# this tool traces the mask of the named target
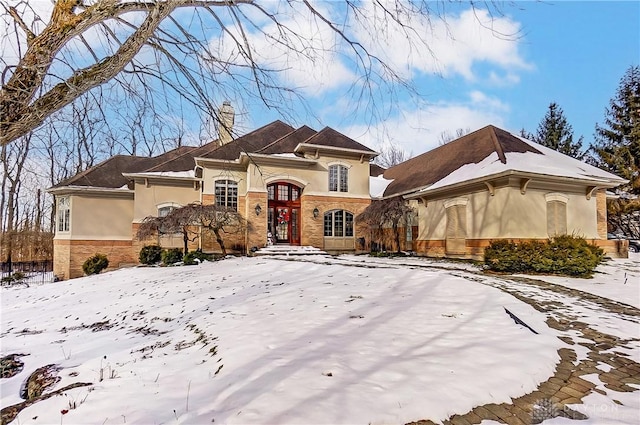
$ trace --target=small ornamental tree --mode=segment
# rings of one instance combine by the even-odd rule
[[[392,230],[396,246],[397,252],[401,252],[399,225],[401,221],[405,221],[408,227],[410,224],[407,218],[411,216],[414,212],[414,208],[409,205],[407,201],[400,196],[396,197],[372,201],[370,205],[360,214],[356,218],[356,220],[365,223],[373,230],[379,230],[378,235],[383,238],[384,232],[383,227],[390,226]]]
[[[214,205],[202,205],[197,202],[171,210],[165,217],[146,217],[138,228],[137,237],[140,241],[164,233],[181,233],[183,237],[185,256],[188,252],[188,242],[196,239],[199,235],[199,229],[205,229],[213,232],[223,255],[227,254],[223,234],[242,234],[247,227],[247,222],[235,209]]]

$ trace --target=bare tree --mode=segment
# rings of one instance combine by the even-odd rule
[[[407,160],[411,157],[411,153],[408,153],[404,150],[398,145],[394,144],[388,144],[380,147],[380,154],[375,158],[374,162],[384,168],[390,168],[403,162]]]
[[[0,151],[0,158],[3,172],[2,175],[0,201],[0,215],[2,219],[0,231],[0,246],[8,263],[12,262],[13,247],[15,238],[17,219],[19,215],[19,204],[18,199],[22,181],[22,176],[27,158],[32,137],[31,133],[22,137],[15,143],[9,146],[3,145]]]
[[[281,82],[279,75],[288,70],[287,62],[278,65],[265,56],[267,44],[278,56],[294,55],[317,64],[329,62],[326,55],[335,51],[351,60],[351,69],[357,82],[349,92],[358,105],[372,115],[381,108],[389,111],[393,106],[381,99],[381,93],[393,94],[393,87],[411,88],[402,70],[397,70],[386,59],[384,36],[397,33],[411,50],[433,54],[425,35],[434,22],[446,20],[446,1],[342,2],[323,5],[308,0],[275,2],[255,0],[56,0],[49,10],[45,4],[23,0],[2,0],[0,19],[4,48],[0,62],[2,86],[0,92],[0,144],[9,143],[37,128],[50,116],[86,93],[111,81],[117,84],[124,96],[136,95],[155,108],[159,107],[159,96],[172,105],[189,105],[205,119],[216,116],[215,99],[228,98],[260,102],[285,114],[285,107],[302,98],[296,88]],[[484,2],[492,15],[501,12],[495,2]],[[318,33],[332,36],[319,39]],[[385,85],[392,90],[381,90]]]
[[[456,129],[455,133],[453,134],[448,131],[444,131],[440,133],[439,140],[439,145],[444,145],[465,135],[470,133],[472,129],[468,128],[460,128]]]
[[[356,220],[365,223],[377,234],[378,242],[382,242],[385,238],[384,231],[385,227],[391,226],[393,236],[397,252],[401,251],[399,224],[403,221],[410,227],[410,217],[415,211],[401,195],[396,197],[379,200],[375,200],[361,213],[356,218]]]
[[[184,253],[188,253],[188,243],[195,240],[199,235],[201,229],[212,231],[223,255],[227,255],[223,234],[243,234],[247,227],[247,222],[235,209],[213,205],[204,205],[197,203],[193,203],[171,210],[165,217],[146,217],[138,228],[136,237],[140,240],[145,240],[156,236],[160,234],[181,233],[183,237]]]

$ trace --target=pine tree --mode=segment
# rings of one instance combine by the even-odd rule
[[[590,150],[593,156],[591,162],[600,167],[629,180],[629,184],[622,187],[623,190],[636,194],[640,194],[640,66],[631,66],[626,72],[621,80],[615,96],[611,100],[609,106],[605,111],[605,119],[602,125],[596,125],[595,143],[591,145]]]
[[[583,136],[581,136],[577,142],[573,142],[573,131],[572,127],[568,122],[561,107],[553,101],[549,106],[547,112],[538,127],[537,133],[533,136],[533,140],[538,143],[567,155],[581,160],[584,156],[582,149]]]

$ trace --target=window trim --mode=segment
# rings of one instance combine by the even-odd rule
[[[569,197],[561,193],[549,193],[545,195],[546,221],[547,233],[549,237],[554,237],[559,235],[568,234],[568,225],[567,208]]]
[[[351,167],[342,163],[335,163],[328,166],[328,191],[330,192],[349,193],[349,168]],[[335,178],[335,182],[333,181]]]
[[[239,192],[239,185],[237,181],[229,179],[214,179],[214,205],[238,210]],[[218,188],[224,188],[224,202],[219,202]],[[235,188],[235,198],[231,195],[229,189],[231,188]],[[224,182],[224,186],[218,186],[218,182]]]
[[[323,218],[323,232],[324,238],[353,238],[355,235],[355,229],[354,214],[349,211],[342,209],[334,209],[324,213]],[[336,224],[341,222],[341,232],[337,232]],[[342,213],[342,216],[338,222],[335,218],[337,213]],[[330,227],[327,227],[327,217],[331,217]],[[330,235],[327,234],[330,229]],[[337,236],[336,233],[342,233]]]
[[[70,224],[71,218],[70,214],[71,210],[71,196],[63,196],[57,198],[56,209],[57,207],[56,220],[56,231],[59,233],[66,233],[70,232]]]

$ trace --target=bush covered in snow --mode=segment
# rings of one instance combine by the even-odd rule
[[[532,241],[516,243],[506,240],[492,241],[485,251],[485,263],[490,270],[501,272],[522,273],[559,274],[574,276],[589,277],[604,258],[602,249],[579,237],[564,235],[545,241]]]
[[[88,275],[98,274],[109,266],[109,261],[106,255],[97,253],[93,256],[88,258],[83,264],[82,268],[84,273]]]
[[[157,263],[161,261],[162,248],[157,245],[145,245],[140,251],[139,255],[139,259],[140,263],[144,264],[149,265]]]

